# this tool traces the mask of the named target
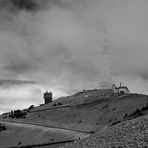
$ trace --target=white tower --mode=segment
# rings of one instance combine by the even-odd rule
[[[100,68],[101,66],[100,70],[99,85],[99,89],[103,90],[108,89],[112,89],[112,82],[111,67],[111,54],[108,47],[108,43],[106,35],[106,31],[104,28],[104,37],[102,51],[100,55],[100,63],[101,61]]]

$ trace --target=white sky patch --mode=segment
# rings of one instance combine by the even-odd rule
[[[35,84],[33,85],[23,85],[17,86],[10,88],[8,88],[0,89],[0,113],[12,110],[20,109],[24,109],[29,107],[31,105],[37,105],[42,104],[44,103],[43,94],[44,92],[48,90],[48,91],[52,91],[53,95],[53,98],[56,99],[59,97],[69,95],[67,94],[59,88],[54,89],[47,86],[43,86]]]

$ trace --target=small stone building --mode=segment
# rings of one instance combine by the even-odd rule
[[[120,95],[127,94],[130,92],[128,88],[129,87],[123,86],[122,87],[121,82],[119,87],[115,87],[117,86],[114,84],[112,85],[112,89],[114,92],[115,93],[122,94]]]
[[[46,91],[44,94],[44,100],[45,104],[51,103],[53,98],[52,97],[52,92],[50,91],[51,92]]]
[[[122,86],[118,88],[118,93],[121,94],[128,94],[129,93],[129,89],[125,86]]]

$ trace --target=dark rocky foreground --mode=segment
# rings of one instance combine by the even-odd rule
[[[91,137],[83,140],[82,141],[80,140],[72,144],[68,144],[65,146],[59,148],[148,148],[148,115],[146,115],[146,116],[135,119],[118,124],[114,126],[105,128],[105,129]]]

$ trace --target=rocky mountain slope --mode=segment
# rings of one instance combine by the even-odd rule
[[[0,116],[0,120],[7,121],[26,123],[40,124],[44,126],[49,126],[71,130],[74,130],[86,133],[90,133],[90,135],[95,134],[91,138],[85,139],[82,143],[92,148],[91,143],[97,145],[97,147],[102,146],[104,147],[121,145],[120,144],[117,137],[121,135],[120,139],[126,143],[126,139],[122,139],[122,135],[126,137],[125,133],[119,130],[120,128],[125,127],[125,132],[127,128],[131,129],[131,127],[126,126],[128,122],[135,122],[135,118],[146,115],[148,112],[148,96],[139,94],[130,94],[120,95],[114,94],[112,90],[103,91],[95,89],[96,90],[85,90],[77,93],[71,96],[63,97],[56,100],[49,104],[42,105],[37,107],[32,107],[21,112],[26,112],[22,116],[11,116],[11,113],[4,114]],[[75,144],[79,147],[79,143],[81,143],[81,138],[79,136],[80,141]],[[142,122],[139,121],[140,127]],[[101,145],[96,144],[98,143]],[[115,145],[114,143],[115,140]]]
[[[94,135],[90,137],[83,140],[77,140],[79,141],[72,143],[74,144],[68,144],[64,146],[60,147],[61,148],[147,148],[148,146],[148,115],[134,119],[121,123],[118,124],[111,127],[107,127],[98,132]]]

